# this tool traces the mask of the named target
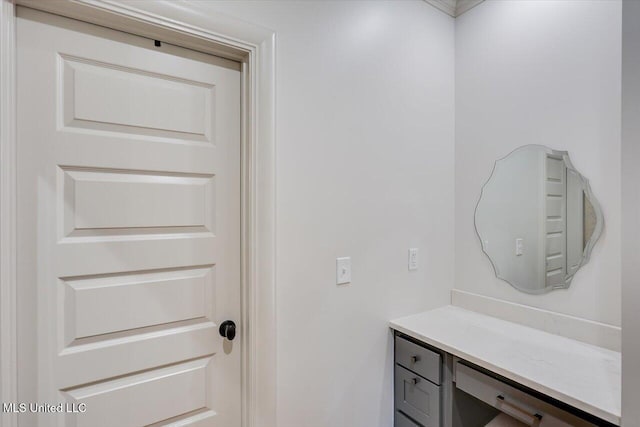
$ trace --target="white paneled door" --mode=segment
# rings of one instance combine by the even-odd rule
[[[220,336],[219,327],[224,320],[235,321],[240,332],[240,68],[238,63],[119,32],[73,20],[20,8],[18,14],[18,314],[19,401],[46,405],[68,403],[68,413],[31,412],[32,407],[19,415],[19,426],[127,427],[155,425],[239,427],[241,410],[241,339],[230,341]]]

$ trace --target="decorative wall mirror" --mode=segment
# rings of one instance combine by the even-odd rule
[[[540,145],[527,145],[517,149],[505,157],[496,161],[492,174],[482,189],[475,213],[475,226],[484,252],[492,263],[496,276],[524,292],[537,294],[560,288],[567,288],[578,269],[588,262],[592,249],[603,229],[603,216],[599,205],[592,193],[587,179],[574,168],[567,152],[554,150]]]

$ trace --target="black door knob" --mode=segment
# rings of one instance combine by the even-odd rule
[[[219,328],[219,331],[220,335],[226,338],[230,341],[231,341],[235,338],[236,332],[236,326],[234,322],[230,320],[225,320],[227,321],[222,322]]]

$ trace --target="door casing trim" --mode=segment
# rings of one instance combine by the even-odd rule
[[[17,252],[16,219],[17,176],[16,101],[16,13],[18,5],[56,14],[235,60],[242,64],[241,164],[242,314],[242,426],[247,427],[272,427],[276,425],[276,284],[275,137],[275,32],[202,7],[198,2],[181,1],[130,2],[119,0],[0,0],[0,135],[0,402],[17,402],[17,359],[16,290]],[[0,413],[0,427],[17,427],[17,415],[11,413]]]

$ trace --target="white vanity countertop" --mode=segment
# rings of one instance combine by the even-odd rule
[[[503,376],[619,426],[621,410],[621,353],[560,336],[452,306],[448,306],[390,321],[391,328]]]

